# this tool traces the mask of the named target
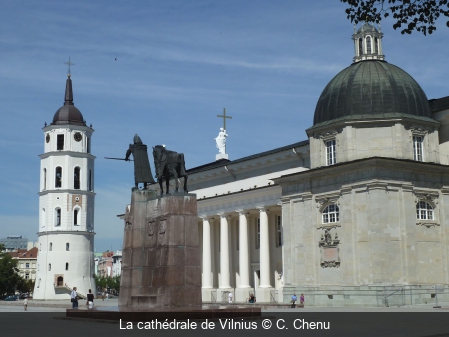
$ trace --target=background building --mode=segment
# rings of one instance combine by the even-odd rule
[[[29,249],[28,246],[29,246],[28,239],[24,237],[20,236],[9,235],[5,238],[1,238],[0,240],[0,244],[3,244],[5,248],[5,251],[9,252],[20,249]]]

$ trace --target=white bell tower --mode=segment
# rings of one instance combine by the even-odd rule
[[[73,104],[72,82],[70,75],[70,59],[69,62],[69,71],[66,83],[65,100],[64,105],[55,113],[52,123],[43,128],[44,153],[40,155],[41,162],[40,175],[38,247],[37,268],[34,293],[34,299],[69,299],[72,287],[77,287],[77,292],[81,295],[86,295],[91,288],[95,292],[94,269],[94,186],[94,163],[95,157],[90,153],[91,137],[94,130],[87,126],[80,111]]]

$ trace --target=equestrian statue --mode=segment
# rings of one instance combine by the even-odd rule
[[[175,193],[179,192],[178,191],[178,178],[184,177],[184,192],[187,193],[187,180],[188,176],[187,176],[185,167],[184,154],[168,150],[162,145],[158,145],[153,148],[153,154],[156,174],[155,175],[159,184],[161,192],[161,195],[163,195],[163,179],[166,183],[166,194],[169,194],[169,182],[170,178],[174,178],[176,186]]]

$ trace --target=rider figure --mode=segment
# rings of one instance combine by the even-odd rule
[[[153,179],[148,157],[147,146],[143,144],[139,136],[136,134],[134,137],[134,144],[130,144],[128,149],[126,153],[125,160],[128,161],[131,154],[133,155],[134,163],[134,167],[135,187],[138,188],[138,183],[143,183],[145,189],[148,183],[155,183],[154,179]]]

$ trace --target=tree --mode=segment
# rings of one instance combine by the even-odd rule
[[[13,293],[15,292],[17,284],[21,281],[21,277],[19,276],[18,271],[17,265],[18,261],[12,258],[11,255],[3,251],[5,249],[4,245],[0,244],[0,296]]]
[[[16,285],[16,290],[20,291],[22,293],[30,293],[34,291],[34,289],[35,281],[30,279],[25,279],[21,277],[20,278],[20,279]]]
[[[120,285],[120,276],[108,277],[100,277],[96,275],[94,276],[95,280],[96,286],[102,289],[104,289],[108,288],[117,291],[119,291]]]
[[[391,14],[396,21],[393,25],[393,29],[401,28],[401,34],[410,34],[415,30],[425,35],[430,34],[436,30],[435,23],[437,19],[441,16],[449,17],[449,13],[448,0],[339,0],[350,5],[346,10],[347,18],[356,24],[363,21],[375,23],[379,24],[383,18],[387,18]],[[449,20],[445,23],[449,28]]]

